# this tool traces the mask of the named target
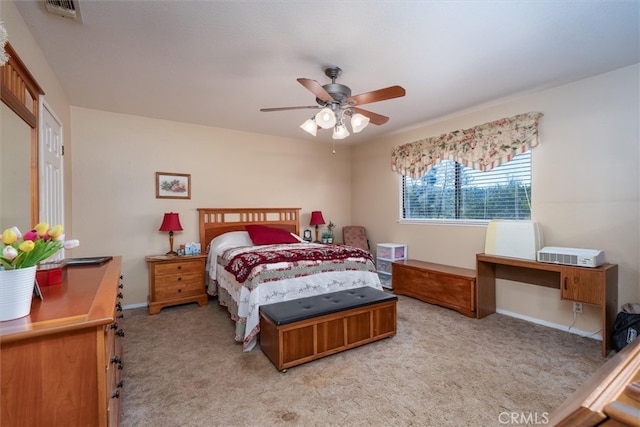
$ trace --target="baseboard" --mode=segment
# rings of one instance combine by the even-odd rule
[[[146,303],[135,303],[137,304],[132,304],[124,306],[123,307],[124,310],[139,308],[147,307],[149,305]]]
[[[506,310],[496,309],[496,313],[502,314],[508,316],[517,318],[533,323],[557,329],[574,334],[584,337],[591,338],[597,340],[602,341],[602,335],[598,333],[593,333],[572,328],[562,325],[549,322],[539,319],[512,312]]]

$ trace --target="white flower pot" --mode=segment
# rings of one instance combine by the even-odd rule
[[[6,321],[15,319],[26,316],[30,313],[36,272],[36,266],[12,270],[0,270],[0,321]]]

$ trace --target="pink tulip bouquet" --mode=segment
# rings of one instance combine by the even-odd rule
[[[2,232],[2,242],[4,245],[0,259],[0,266],[7,270],[17,269],[31,267],[45,260],[56,253],[62,248],[71,249],[79,245],[79,240],[64,240],[63,226],[59,225],[50,228],[47,223],[42,222],[36,225],[35,228],[22,235],[17,227],[8,228]]]

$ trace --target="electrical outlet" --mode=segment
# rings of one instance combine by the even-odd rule
[[[581,314],[583,313],[583,307],[582,303],[574,302],[573,305],[573,309],[574,313]]]

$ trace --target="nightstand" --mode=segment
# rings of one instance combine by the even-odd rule
[[[146,256],[145,260],[149,267],[149,314],[158,314],[163,307],[193,302],[197,302],[200,307],[208,304],[208,296],[206,292],[206,255],[167,256],[163,255],[157,256]]]

